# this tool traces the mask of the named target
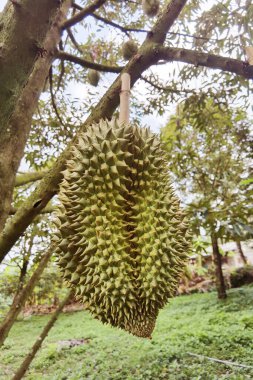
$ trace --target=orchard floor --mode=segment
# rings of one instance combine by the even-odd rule
[[[158,380],[162,379],[175,380],[217,380],[225,379],[234,380],[253,379],[253,286],[229,290],[229,298],[224,302],[217,301],[215,293],[197,294],[175,298],[170,303],[160,314],[152,340],[143,340],[108,326],[104,326],[91,318],[87,312],[81,311],[70,313],[62,314],[45,341],[42,349],[38,354],[25,378],[32,380],[75,380],[79,379],[98,380]],[[16,323],[5,345],[0,354],[0,380],[10,380],[12,375],[24,357],[50,316],[34,316]],[[251,366],[252,368],[243,368],[213,362],[203,358],[190,356],[189,352]],[[69,347],[67,340],[84,339],[83,344]]]

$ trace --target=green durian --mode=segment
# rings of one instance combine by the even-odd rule
[[[88,72],[87,77],[88,81],[91,85],[96,87],[97,86],[100,79],[100,73],[97,71],[93,69],[89,69]]]
[[[137,52],[138,51],[138,47],[136,43],[131,39],[130,39],[122,45],[122,54],[124,59],[127,60],[131,59]]]
[[[142,0],[142,4],[143,12],[149,17],[153,17],[157,15],[159,10],[160,2],[159,0]]]
[[[141,337],[151,337],[159,311],[176,292],[179,279],[185,268],[190,241],[186,217],[172,188],[168,174],[168,165],[166,153],[158,138],[146,128],[119,124],[117,120],[105,121],[89,126],[86,132],[80,135],[63,174],[64,178],[60,186],[59,199],[60,203],[57,213],[57,229],[54,240],[60,242],[56,248],[60,269],[68,285],[76,290],[76,295],[95,318]]]

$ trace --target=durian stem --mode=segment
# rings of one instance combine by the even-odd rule
[[[123,73],[121,77],[121,83],[120,102],[120,109],[119,122],[122,123],[129,123],[129,109],[130,89],[130,75],[127,73]]]
[[[245,47],[246,57],[247,55],[249,65],[253,65],[253,46],[247,46],[249,47]]]

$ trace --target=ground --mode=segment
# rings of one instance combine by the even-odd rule
[[[158,380],[162,379],[175,380],[219,380],[223,379],[236,380],[253,379],[253,286],[238,289],[230,290],[229,297],[225,302],[217,301],[215,293],[198,294],[177,297],[171,301],[165,309],[160,312],[156,328],[151,341],[134,337],[124,332],[108,326],[104,326],[99,322],[92,319],[87,312],[83,311],[62,314],[54,327],[45,341],[41,350],[32,364],[30,370],[25,378],[32,380],[76,380],[80,379],[97,380]],[[0,354],[0,380],[6,380],[10,379],[15,369],[21,362],[34,340],[50,317],[51,316],[33,316],[17,322],[13,328],[4,348]],[[231,366],[213,362],[205,358],[193,357],[188,353],[194,353],[232,362],[243,364],[252,368],[246,368]],[[77,339],[83,339],[82,344],[75,345]]]

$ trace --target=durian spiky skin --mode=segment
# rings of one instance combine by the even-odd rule
[[[123,57],[125,60],[129,60],[137,53],[138,49],[138,47],[136,43],[131,39],[130,39],[122,45],[122,53]]]
[[[140,337],[150,337],[159,311],[175,293],[180,275],[184,267],[190,242],[186,218],[172,189],[168,175],[166,155],[157,137],[147,129],[126,125],[119,125],[117,121],[102,121],[98,124],[90,126],[80,137],[73,151],[72,157],[68,162],[60,188],[59,198],[60,202],[56,223],[58,230],[54,240],[59,242],[57,249],[59,263],[63,276],[70,286],[76,288],[76,294],[95,318],[128,331]]]
[[[89,69],[88,72],[87,77],[88,81],[91,85],[96,87],[97,86],[100,79],[100,75],[99,72],[93,69]]]
[[[158,0],[142,0],[142,4],[143,12],[149,17],[154,17],[158,14],[160,3],[160,1]]]

